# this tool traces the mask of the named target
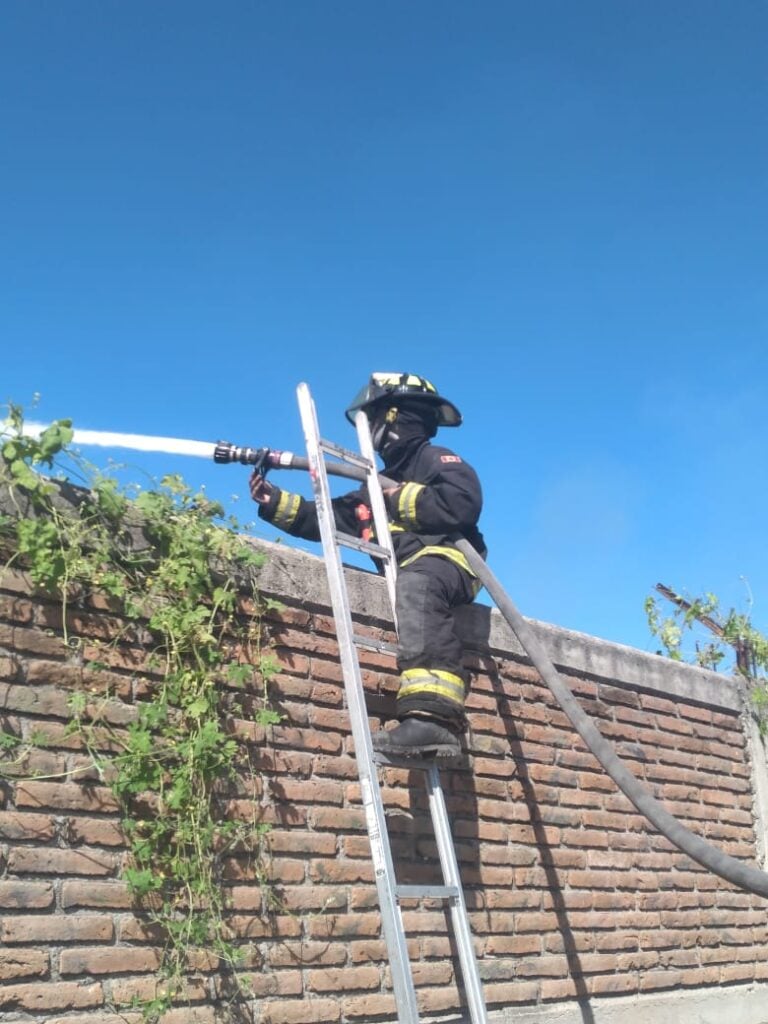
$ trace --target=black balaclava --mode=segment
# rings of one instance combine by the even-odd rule
[[[437,410],[430,404],[411,401],[406,405],[391,405],[383,402],[370,421],[375,450],[380,454],[386,470],[396,472],[399,467],[412,453],[415,448],[435,435],[437,431]]]

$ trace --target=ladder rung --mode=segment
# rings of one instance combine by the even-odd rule
[[[405,885],[399,885],[395,887],[395,892],[398,899],[450,899],[459,897],[459,889],[454,886]]]
[[[444,769],[462,767],[466,764],[467,756],[462,750],[454,755],[436,758],[432,755],[421,757],[408,757],[404,755],[394,755],[375,750],[373,754],[373,760],[375,764],[383,766],[402,768],[412,771],[419,770],[427,772],[435,765]]]
[[[388,549],[377,544],[365,541],[352,535],[337,531],[335,535],[338,544],[370,555],[383,561],[388,562],[391,556]]]
[[[329,454],[333,455],[345,462],[349,463],[370,472],[374,469],[370,461],[359,453],[345,448],[333,442],[320,438],[318,442],[319,448]]]
[[[393,655],[397,655],[397,647],[393,644],[389,643],[385,641],[377,640],[358,634],[353,634],[353,640],[356,646],[380,653],[384,653]]]

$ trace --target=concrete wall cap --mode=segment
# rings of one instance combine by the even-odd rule
[[[528,619],[547,648],[556,666],[567,673],[584,675],[613,684],[679,698],[729,712],[740,713],[745,706],[745,688],[741,680],[540,621]],[[330,611],[330,600],[322,557],[285,544],[252,539],[254,546],[268,556],[259,578],[260,589],[268,595],[301,602],[304,606]],[[528,660],[515,635],[497,609],[477,603],[456,613],[458,625],[468,649],[480,654]],[[384,580],[375,573],[349,567],[347,574],[348,591],[353,614],[361,619],[381,625],[392,625]]]

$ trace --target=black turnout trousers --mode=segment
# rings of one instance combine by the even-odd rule
[[[398,669],[401,673],[418,669],[444,671],[460,678],[466,687],[470,676],[463,666],[463,644],[457,633],[453,613],[455,608],[472,602],[476,593],[475,580],[464,570],[448,558],[432,555],[423,555],[398,571],[396,597],[396,612],[399,632]],[[412,696],[399,696],[397,703],[398,719],[420,712],[441,720],[457,729],[463,729],[465,722],[463,709],[453,701],[444,700],[438,694],[420,694]]]

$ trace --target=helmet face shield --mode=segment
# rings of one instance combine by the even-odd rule
[[[370,419],[375,407],[384,402],[394,406],[415,403],[428,403],[436,407],[438,426],[459,426],[462,421],[461,414],[456,406],[439,395],[433,384],[424,378],[413,374],[376,372],[372,374],[367,384],[362,388],[346,411],[346,418],[354,424],[355,413],[363,409]]]
[[[346,416],[353,423],[356,412],[363,410],[370,416],[370,404],[375,401],[376,396],[372,393],[372,389],[369,382],[359,391],[346,411]]]

